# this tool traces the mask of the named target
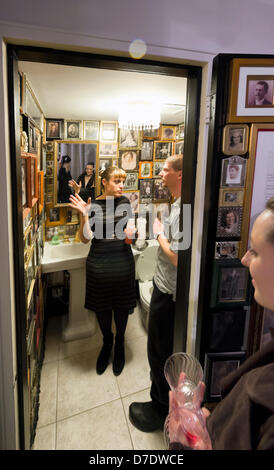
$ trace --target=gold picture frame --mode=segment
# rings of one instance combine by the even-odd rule
[[[232,188],[226,187],[228,188],[221,188],[219,192],[219,205],[220,207],[241,206],[243,205],[244,197],[244,189]]]
[[[247,153],[248,148],[249,126],[246,124],[229,124],[224,127],[223,132],[222,151],[226,156],[235,155],[243,155]]]
[[[230,123],[244,122],[242,123],[255,122],[274,122],[274,59],[260,58],[238,58],[232,60],[230,72],[230,84],[229,101],[227,117],[227,121]],[[255,105],[249,104],[249,95],[251,91],[249,87],[250,80],[254,80],[258,83],[259,81],[270,82],[272,92],[267,91],[265,97],[267,94],[272,94],[270,100],[271,104]]]

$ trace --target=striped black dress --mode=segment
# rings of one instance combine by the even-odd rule
[[[90,225],[94,235],[86,263],[86,289],[85,308],[95,311],[97,313],[116,308],[127,309],[132,312],[136,304],[135,275],[135,265],[133,256],[131,246],[125,243],[125,235],[124,230],[128,220],[132,215],[131,207],[128,199],[124,196],[108,199],[98,199],[93,202],[91,208]]]

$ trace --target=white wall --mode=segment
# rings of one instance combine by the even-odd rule
[[[197,174],[197,186],[195,196],[195,205],[193,251],[189,314],[190,322],[188,334],[188,350],[192,352],[195,336],[196,314],[200,259],[200,235],[202,231],[204,187],[208,128],[205,122],[205,98],[210,92],[212,58],[219,53],[239,53],[262,54],[273,53],[273,32],[274,0],[268,0],[182,0],[50,0],[46,2],[37,0],[0,0],[0,42],[7,42],[39,45],[63,49],[109,52],[118,55],[127,55],[128,47],[131,41],[136,38],[142,38],[148,45],[147,56],[169,61],[187,63],[192,62],[203,65],[200,131],[198,151]],[[8,128],[6,102],[6,89],[7,85],[5,64],[0,63],[0,113],[4,118],[0,123],[0,185],[1,189],[0,208],[0,216],[3,223],[1,227],[1,246],[6,248],[1,252],[0,315],[0,379],[2,383],[0,390],[0,434],[5,437],[0,443],[4,448],[11,449],[17,446],[15,429],[16,409],[13,397],[8,397],[12,391],[15,369],[13,350],[14,343],[13,312],[12,260],[11,203],[8,145]]]

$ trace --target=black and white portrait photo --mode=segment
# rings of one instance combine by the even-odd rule
[[[65,121],[65,138],[68,139],[81,139],[82,137],[82,121],[77,120],[73,121],[72,120],[70,121]]]
[[[247,103],[246,107],[269,107],[273,106],[273,86],[274,80],[267,77],[260,77],[256,78],[252,76],[247,76]]]
[[[119,132],[119,144],[120,148],[137,148],[139,145],[139,131],[135,130],[120,129]]]
[[[172,142],[168,142],[156,141],[154,144],[154,157],[157,161],[158,158],[159,160],[163,159],[164,160],[168,157],[172,155],[173,148],[173,144]]]
[[[164,162],[155,161],[154,163],[153,170],[153,177],[157,178],[160,177],[160,174],[164,166]]]
[[[239,301],[242,302],[246,300],[247,292],[248,271],[246,267],[242,266],[243,267],[222,267],[220,270],[220,279],[218,300],[222,303],[225,302],[235,302]]]
[[[219,207],[218,212],[217,229],[216,236],[220,238],[223,237],[240,237],[241,232],[242,218],[242,208],[237,206],[233,206],[229,207]]]
[[[149,161],[153,159],[153,141],[143,141],[142,144],[140,160],[145,161]]]
[[[238,258],[239,246],[239,242],[233,241],[219,241],[221,242],[216,242],[215,247],[215,259],[233,259]]]
[[[221,186],[224,187],[228,186],[233,187],[244,187],[246,174],[246,159],[239,156],[231,156],[233,157],[223,159],[222,163]]]
[[[154,200],[169,200],[170,196],[170,193],[168,188],[164,185],[162,180],[160,179],[155,179],[154,182],[154,192],[153,190],[154,196]]]
[[[138,190],[138,173],[134,173],[128,172],[124,184],[124,190]]]
[[[140,180],[140,198],[141,202],[148,202],[152,200],[153,196],[153,183],[154,183],[153,179],[144,179]]]

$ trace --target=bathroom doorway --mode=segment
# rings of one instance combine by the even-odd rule
[[[69,74],[79,69],[86,72],[87,69],[112,71],[118,75],[124,73],[128,75],[141,74],[154,76],[178,78],[187,81],[185,108],[184,131],[184,151],[182,204],[191,204],[193,214],[194,200],[194,190],[195,186],[199,113],[200,101],[201,71],[200,67],[189,66],[146,60],[135,61],[131,59],[39,48],[8,45],[8,55],[10,127],[11,132],[10,142],[13,194],[13,209],[14,243],[14,251],[19,254],[14,261],[16,293],[17,343],[19,398],[20,440],[22,449],[27,449],[30,441],[29,421],[28,386],[28,367],[25,309],[24,249],[23,245],[22,204],[21,194],[22,190],[20,158],[20,123],[18,113],[20,99],[19,92],[19,72],[21,63],[21,69],[27,76],[29,67],[29,74],[31,78],[31,71],[39,66],[43,74],[48,66],[55,68],[62,67],[67,68]],[[185,350],[186,342],[188,302],[190,275],[191,246],[190,248],[179,253],[176,311],[174,339],[174,350]],[[73,98],[81,87],[81,79],[76,80],[76,90],[70,92]],[[58,118],[61,116],[53,115],[45,117]],[[38,92],[37,87],[32,83],[34,91]],[[171,106],[178,103],[166,103]],[[105,121],[112,120],[106,117]]]

